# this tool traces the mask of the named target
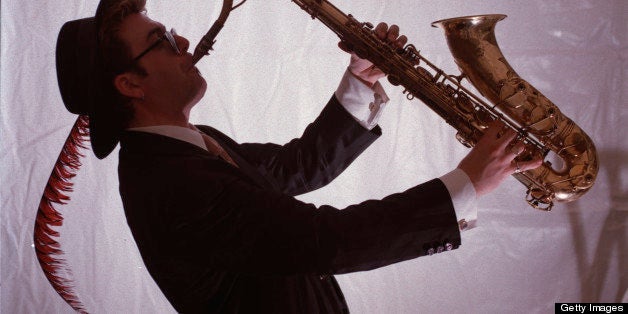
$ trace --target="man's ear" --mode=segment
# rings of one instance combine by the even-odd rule
[[[141,87],[139,83],[140,79],[139,75],[130,72],[126,72],[116,76],[114,79],[114,85],[119,92],[123,95],[131,98],[142,99],[144,98],[144,92]]]

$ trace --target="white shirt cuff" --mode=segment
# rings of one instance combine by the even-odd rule
[[[389,99],[381,84],[377,81],[371,88],[361,81],[347,70],[344,75],[335,93],[336,97],[340,103],[356,120],[356,121],[369,130],[373,129],[377,124],[382,111]]]
[[[476,192],[470,179],[464,171],[458,168],[439,178],[445,185],[451,197],[458,222],[460,231],[462,231],[474,228],[476,225],[477,219]]]

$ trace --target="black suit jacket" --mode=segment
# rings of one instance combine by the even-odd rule
[[[460,245],[460,237],[450,197],[441,181],[434,180],[380,200],[371,200],[339,210],[331,206],[318,207],[296,200],[293,196],[319,188],[332,180],[378,137],[381,131],[378,127],[371,131],[364,130],[333,97],[320,115],[305,131],[302,137],[282,146],[271,144],[238,144],[213,128],[202,126],[198,127],[214,138],[227,150],[239,167],[234,167],[194,145],[161,135],[128,131],[122,136],[119,169],[120,190],[128,223],[148,270],[167,298],[178,312],[273,313],[337,313],[348,312],[344,298],[332,274],[368,270],[424,255],[429,248],[450,244],[450,249]]]

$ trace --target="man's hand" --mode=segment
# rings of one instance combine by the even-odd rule
[[[485,133],[475,146],[463,160],[459,163],[458,167],[468,175],[472,182],[478,196],[485,195],[493,190],[507,177],[517,171],[525,171],[539,167],[542,163],[542,159],[527,161],[517,161],[513,160],[524,150],[524,144],[516,139],[517,133],[509,128],[504,128],[504,123],[497,121],[493,121],[489,126]]]
[[[355,54],[344,42],[339,42],[338,46],[345,51],[351,53],[351,59],[349,69],[351,73],[367,85],[372,86],[379,79],[386,75],[369,61],[365,59],[362,59]],[[389,28],[387,24],[382,22],[378,24],[374,30],[374,34],[381,40],[386,42],[394,48],[403,48],[407,41],[407,37],[403,35],[399,36],[399,28],[397,25],[393,25]]]

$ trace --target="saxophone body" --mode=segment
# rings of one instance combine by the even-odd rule
[[[518,133],[518,137],[525,145],[525,150],[517,157],[517,161],[545,158],[544,163],[539,168],[513,174],[527,189],[526,200],[534,209],[551,210],[555,202],[569,202],[577,199],[591,188],[597,176],[598,166],[596,149],[590,137],[570,119],[563,114],[560,109],[516,73],[508,63],[498,47],[494,33],[495,24],[506,15],[484,15],[453,18],[435,22],[431,25],[442,28],[445,32],[449,47],[462,74],[458,76],[449,75],[424,58],[411,43],[402,49],[395,49],[380,40],[373,33],[373,24],[357,21],[352,15],[345,14],[326,0],[292,0],[313,17],[318,19],[338,35],[341,40],[360,57],[369,60],[386,74],[391,84],[403,86],[408,99],[418,98],[458,131],[456,138],[469,148],[475,145],[491,121],[498,119]],[[460,83],[466,78],[489,102],[473,94]]]

